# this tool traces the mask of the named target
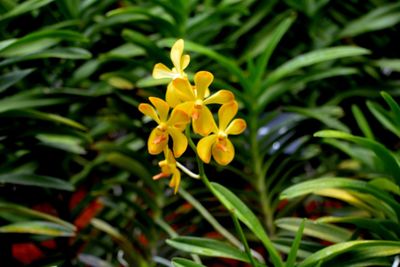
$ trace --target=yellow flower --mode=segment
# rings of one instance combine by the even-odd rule
[[[150,154],[155,155],[161,153],[168,145],[169,136],[172,136],[173,146],[173,150],[175,157],[180,157],[186,149],[188,144],[186,136],[182,133],[190,119],[188,115],[183,111],[174,109],[168,119],[169,109],[169,105],[162,99],[154,97],[149,97],[150,102],[155,106],[155,110],[151,105],[143,103],[139,105],[139,110],[144,114],[150,117],[159,124],[157,127],[153,129],[148,139],[148,150]]]
[[[186,80],[187,76],[184,70],[188,65],[190,61],[190,55],[183,55],[184,46],[184,42],[182,39],[178,39],[171,48],[170,57],[174,67],[171,69],[161,63],[156,64],[153,70],[153,74],[152,74],[155,79],[169,78],[173,80],[177,78],[182,78]],[[166,100],[168,104],[173,107],[182,102],[177,98],[175,97],[176,93],[174,88],[170,82],[166,92]]]
[[[179,169],[177,168],[176,161],[169,148],[167,147],[164,151],[165,160],[159,162],[159,165],[161,169],[161,173],[158,174],[152,177],[155,181],[161,178],[168,177],[172,174],[172,178],[170,181],[169,186],[174,188],[174,193],[176,194],[178,190],[181,178],[181,175]]]
[[[233,145],[229,139],[228,140],[228,135],[237,135],[241,133],[245,130],[246,126],[246,122],[242,119],[235,119],[231,122],[230,122],[236,114],[238,110],[238,106],[236,102],[232,100],[232,102],[222,105],[218,112],[219,123],[219,127],[217,127],[213,119],[212,123],[213,127],[212,134],[203,138],[198,142],[197,147],[197,152],[202,161],[206,163],[210,162],[211,154],[217,163],[224,166],[228,164],[233,160],[235,152]]]
[[[205,71],[196,72],[194,79],[195,86],[193,88],[187,79],[178,78],[173,81],[173,85],[175,88],[177,93],[177,97],[181,99],[184,102],[176,106],[176,110],[183,110],[192,117],[192,123],[194,132],[204,136],[208,135],[212,130],[213,124],[210,122],[214,120],[211,112],[206,105],[211,104],[222,104],[230,102],[234,100],[234,96],[233,93],[227,90],[220,90],[211,96],[207,97],[208,88],[213,81],[213,77],[212,73]]]

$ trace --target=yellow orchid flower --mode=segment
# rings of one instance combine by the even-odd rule
[[[142,102],[139,106],[139,110],[144,114],[150,117],[159,124],[157,127],[153,129],[148,139],[148,150],[150,154],[155,155],[161,153],[168,145],[169,136],[172,136],[173,146],[173,150],[175,157],[180,157],[186,149],[188,144],[187,138],[182,132],[191,119],[183,110],[173,110],[168,118],[170,106],[164,100],[154,97],[149,97],[150,102],[152,103],[155,109],[150,105]]]
[[[230,140],[228,139],[228,135],[237,135],[241,133],[245,130],[246,126],[246,122],[242,119],[235,119],[231,121],[236,114],[238,110],[238,105],[234,100],[232,102],[222,105],[218,112],[219,123],[219,127],[217,127],[214,120],[210,123],[213,127],[212,134],[203,138],[198,142],[197,147],[197,151],[198,155],[203,162],[209,163],[212,155],[217,163],[224,166],[228,164],[233,160],[235,152],[234,147]]]
[[[190,61],[190,55],[183,55],[184,46],[184,42],[182,39],[178,39],[171,48],[170,57],[174,67],[171,69],[161,63],[155,64],[152,75],[156,79],[169,78],[173,80],[177,78],[182,78],[186,80],[187,76],[184,70],[188,65]],[[182,102],[176,97],[176,93],[172,83],[169,83],[166,93],[166,100],[168,104],[172,107],[174,107]]]
[[[159,165],[161,169],[161,173],[158,174],[154,176],[153,177],[154,180],[159,180],[157,179],[168,177],[172,174],[172,178],[170,181],[169,186],[173,188],[174,188],[174,194],[176,194],[178,190],[181,178],[181,175],[179,169],[177,168],[176,161],[169,148],[167,147],[164,151],[165,160],[159,162],[158,166]]]
[[[176,110],[183,110],[192,117],[192,123],[194,132],[204,136],[207,136],[212,130],[213,124],[212,126],[213,117],[211,112],[206,105],[211,104],[224,104],[233,101],[234,97],[233,93],[227,90],[221,90],[207,97],[207,92],[208,88],[213,81],[213,77],[212,73],[205,71],[200,71],[195,74],[194,80],[195,86],[193,87],[187,79],[178,78],[173,81],[173,85],[177,93],[177,96],[184,102],[176,106]]]

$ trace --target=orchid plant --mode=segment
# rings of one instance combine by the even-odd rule
[[[139,110],[145,115],[153,119],[159,125],[152,130],[147,142],[148,152],[153,155],[164,154],[165,159],[159,162],[161,172],[153,177],[155,180],[173,175],[169,184],[174,189],[174,193],[178,193],[181,176],[179,169],[194,178],[200,178],[200,175],[194,174],[177,160],[186,150],[189,143],[194,144],[191,139],[189,123],[193,128],[193,132],[201,138],[196,146],[192,146],[198,158],[203,162],[209,164],[212,156],[218,164],[224,166],[228,164],[234,159],[235,151],[232,142],[228,139],[228,135],[239,135],[246,129],[246,122],[242,119],[233,119],[238,111],[238,106],[233,93],[227,90],[220,90],[210,95],[210,86],[214,79],[213,74],[207,71],[199,71],[194,76],[194,85],[192,85],[184,71],[190,61],[189,55],[183,54],[184,42],[181,38],[171,48],[170,57],[174,67],[171,69],[160,62],[154,66],[153,75],[155,79],[167,78],[171,79],[167,87],[165,97],[166,101],[156,97],[148,97],[151,104],[143,103],[139,105]],[[215,122],[214,116],[207,106],[211,104],[219,104],[218,116],[219,126]],[[172,140],[172,150],[170,147],[170,136]]]

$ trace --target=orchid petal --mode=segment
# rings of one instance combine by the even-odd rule
[[[178,93],[172,83],[172,82],[168,84],[166,92],[166,100],[169,105],[169,106],[174,107],[181,103],[182,102],[179,97]]]
[[[169,111],[169,105],[163,100],[159,98],[155,97],[149,97],[149,101],[151,102],[158,112],[159,116],[161,122],[165,122],[167,120]]]
[[[237,113],[238,109],[238,104],[234,101],[230,102],[221,106],[218,112],[219,122],[219,129],[223,131],[225,131],[225,130],[229,123]]]
[[[176,77],[176,73],[175,73],[170,69],[163,64],[162,63],[158,63],[154,66],[152,76],[156,79],[168,78],[172,79]]]
[[[175,169],[173,173],[172,178],[169,184],[169,186],[174,188],[174,193],[175,195],[178,191],[181,179],[181,174],[179,170],[177,169]]]
[[[170,118],[168,119],[167,124],[168,126],[178,130],[181,131],[183,131],[188,123],[190,122],[190,118],[188,114],[188,113],[183,110],[178,109],[174,109],[171,114]]]
[[[205,106],[200,106],[199,108],[195,107],[193,110],[193,113],[197,113],[196,117],[193,117],[193,124],[192,122],[194,132],[199,134],[203,136],[207,136],[214,128],[215,123],[214,120],[213,116],[210,110]]]
[[[146,103],[141,103],[138,108],[140,112],[141,112],[145,115],[150,117],[159,124],[160,122],[160,120],[157,114],[157,113],[154,108],[150,105]]]
[[[206,92],[206,91],[211,84],[214,78],[212,74],[212,73],[205,71],[200,71],[195,74],[194,80],[197,92],[197,98],[200,99],[204,99]]]
[[[159,130],[160,129],[156,128],[152,130],[148,139],[148,148],[149,154],[154,155],[161,153],[168,143],[168,136],[167,132]]]
[[[184,46],[184,42],[182,39],[178,39],[174,44],[171,49],[170,56],[172,62],[174,66],[179,73],[182,71],[181,60],[181,59],[183,52]]]
[[[182,100],[187,101],[196,100],[193,89],[188,79],[186,79],[178,78],[173,81],[173,85],[175,88],[175,89],[179,94],[179,96]]]
[[[234,95],[231,91],[225,90],[220,90],[218,91],[206,99],[204,101],[205,104],[225,104],[230,102],[234,100]]]
[[[188,55],[183,55],[181,59],[181,63],[182,69],[183,70],[189,65],[190,61],[190,56]]]
[[[173,152],[175,157],[177,158],[181,156],[186,150],[188,143],[188,141],[185,135],[185,134],[176,129],[170,128],[169,127],[168,132],[171,136],[173,141]]]
[[[174,113],[174,112],[179,110],[185,112],[189,117],[189,121],[192,116],[194,107],[194,102],[192,101],[187,101],[189,102],[184,102],[180,104],[175,107],[173,112],[172,113]],[[172,122],[170,122],[168,123],[172,125]],[[172,115],[171,113],[171,117],[172,117]]]
[[[200,140],[197,145],[197,153],[201,160],[206,163],[209,163],[211,158],[211,150],[213,145],[216,141],[217,139],[217,135],[213,134],[209,136],[207,136],[205,137]]]
[[[225,131],[226,134],[236,135],[240,134],[244,131],[246,127],[246,123],[245,120],[241,119],[234,119],[228,126]]]
[[[230,140],[226,138],[222,139],[224,140],[217,140],[212,147],[212,154],[215,161],[220,165],[224,166],[228,164],[233,160],[235,152],[234,148]]]

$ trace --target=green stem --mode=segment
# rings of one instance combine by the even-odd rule
[[[179,190],[179,194],[195,208],[213,227],[213,228],[223,236],[230,242],[237,247],[241,247],[241,243],[212,216],[202,204],[190,195],[187,191],[182,188]]]
[[[250,262],[253,267],[256,267],[256,264],[253,257],[252,256],[251,251],[248,244],[247,240],[244,235],[243,230],[237,217],[233,212],[230,212],[232,218],[234,223],[235,228],[239,235],[241,239],[244,246],[245,251],[248,257]]]
[[[257,119],[259,115],[255,112],[251,112],[249,116],[249,125],[250,137],[251,153],[253,165],[254,169],[253,169],[256,182],[256,188],[260,196],[260,204],[263,214],[265,224],[270,235],[274,235],[275,229],[273,219],[274,219],[270,201],[267,195],[268,188],[267,188],[265,179],[265,173],[262,167],[262,158],[260,154],[258,141],[257,139],[258,123]]]
[[[239,240],[238,240],[228,231],[221,225],[219,223],[201,204],[201,203],[196,200],[188,193],[184,190],[180,189],[181,195],[199,211],[210,223],[216,230],[226,238],[234,245],[239,248],[242,249],[243,246]],[[189,146],[192,148],[196,155],[196,159],[198,167],[199,173],[198,175],[202,181],[214,196],[218,198],[215,193],[209,180],[205,172],[204,168],[204,164],[198,156],[197,154],[197,150],[196,146],[191,138],[190,131],[190,125],[185,130],[185,134],[188,140]],[[250,253],[260,262],[265,263],[265,261],[261,254],[254,250],[250,250]]]

